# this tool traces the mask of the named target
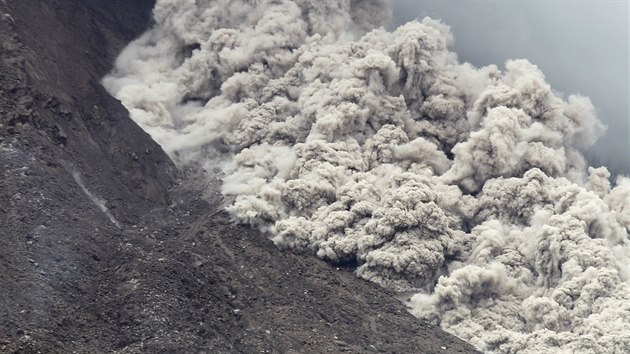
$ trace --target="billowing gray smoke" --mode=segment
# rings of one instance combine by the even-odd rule
[[[266,230],[278,246],[299,249],[334,262],[357,264],[356,274],[393,290],[417,293],[409,301],[413,314],[438,324],[487,352],[622,352],[630,348],[630,179],[618,178],[614,187],[606,168],[588,168],[578,149],[590,146],[603,131],[588,97],[561,97],[552,90],[537,67],[525,60],[508,61],[503,71],[494,66],[479,68],[460,63],[448,48],[453,39],[447,26],[431,19],[409,23],[390,33],[377,27],[386,21],[389,11],[380,1],[251,0],[243,1],[159,0],[154,10],[155,26],[132,44],[118,58],[114,72],[103,81],[107,89],[128,107],[134,120],[155,138],[179,165],[193,162],[223,167],[223,191],[235,220]]]

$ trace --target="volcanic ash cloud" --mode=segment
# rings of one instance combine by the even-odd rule
[[[489,352],[622,352],[630,348],[630,241],[630,179],[619,177],[613,184],[606,168],[588,168],[578,149],[592,145],[603,130],[588,98],[579,96],[559,97],[546,82],[542,71],[526,60],[508,61],[502,71],[496,66],[477,68],[462,62],[448,49],[453,39],[447,26],[430,18],[407,24],[390,33],[381,28],[391,12],[379,1],[210,1],[158,0],[154,10],[155,26],[127,47],[117,60],[115,69],[103,83],[130,111],[132,118],[156,139],[178,164],[199,163],[209,168],[219,164],[223,170],[223,191],[235,220],[261,228],[278,246],[297,249],[337,263],[356,264],[356,274],[395,291],[416,292],[409,300],[411,311]]]

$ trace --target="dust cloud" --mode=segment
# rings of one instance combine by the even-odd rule
[[[334,1],[284,0],[218,1],[158,0],[154,12],[155,26],[124,49],[112,73],[103,80],[104,86],[128,108],[132,117],[181,165],[196,162],[210,170],[220,165],[227,208],[236,221],[262,229],[280,247],[294,248],[333,262],[356,265],[356,274],[391,290],[416,293],[407,301],[413,314],[437,324],[487,352],[621,352],[630,347],[630,178],[611,176],[606,167],[590,168],[579,150],[594,144],[604,130],[588,97],[556,94],[537,67],[524,59],[508,61],[503,71],[492,65],[479,68],[460,62],[450,48],[453,38],[447,25],[428,18],[406,24],[391,32],[384,29],[392,13],[384,1]]]

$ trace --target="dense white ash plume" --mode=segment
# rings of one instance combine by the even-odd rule
[[[619,222],[611,204],[599,198],[596,193],[562,178],[552,178],[536,169],[527,172],[522,178],[499,178],[487,183],[480,195],[480,202],[473,218],[477,225],[465,237],[468,244],[461,262],[452,262],[448,275],[439,279],[433,293],[429,295],[415,295],[410,300],[415,314],[435,321],[485,350],[499,352],[623,352],[630,344],[629,305],[622,304],[629,299],[630,253],[628,242],[628,229]]]
[[[380,27],[391,13],[381,1],[218,1],[159,0],[154,10],[155,26],[132,44],[118,58],[115,70],[103,81],[108,90],[128,107],[134,120],[155,138],[179,165],[194,161],[210,168],[219,164],[223,170],[223,191],[235,220],[266,230],[277,246],[298,249],[337,263],[357,264],[356,274],[393,290],[418,292],[409,301],[413,313],[436,323],[488,352],[615,352],[630,347],[628,291],[630,272],[630,180],[621,176],[612,184],[606,168],[587,168],[579,149],[593,144],[603,129],[588,98],[577,96],[565,98],[553,91],[538,68],[525,60],[508,61],[503,70],[495,66],[479,68],[460,63],[448,46],[454,41],[447,26],[429,18],[407,24],[390,33]]]

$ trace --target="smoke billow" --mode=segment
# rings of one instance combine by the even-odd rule
[[[223,191],[235,220],[266,230],[278,246],[302,250],[333,262],[357,265],[356,274],[393,290],[417,293],[408,300],[412,312],[490,352],[621,352],[630,347],[630,179],[619,177],[614,186],[606,168],[588,168],[578,149],[589,147],[603,131],[589,98],[578,96],[562,97],[549,87],[541,70],[526,60],[507,61],[504,71],[495,66],[478,68],[460,63],[449,47],[453,39],[447,26],[429,18],[407,24],[390,33],[382,28],[390,13],[383,1],[334,1],[284,0],[216,1],[159,0],[154,10],[155,26],[127,47],[117,60],[115,69],[103,83],[130,111],[132,117],[180,164],[195,163],[223,169]]]

